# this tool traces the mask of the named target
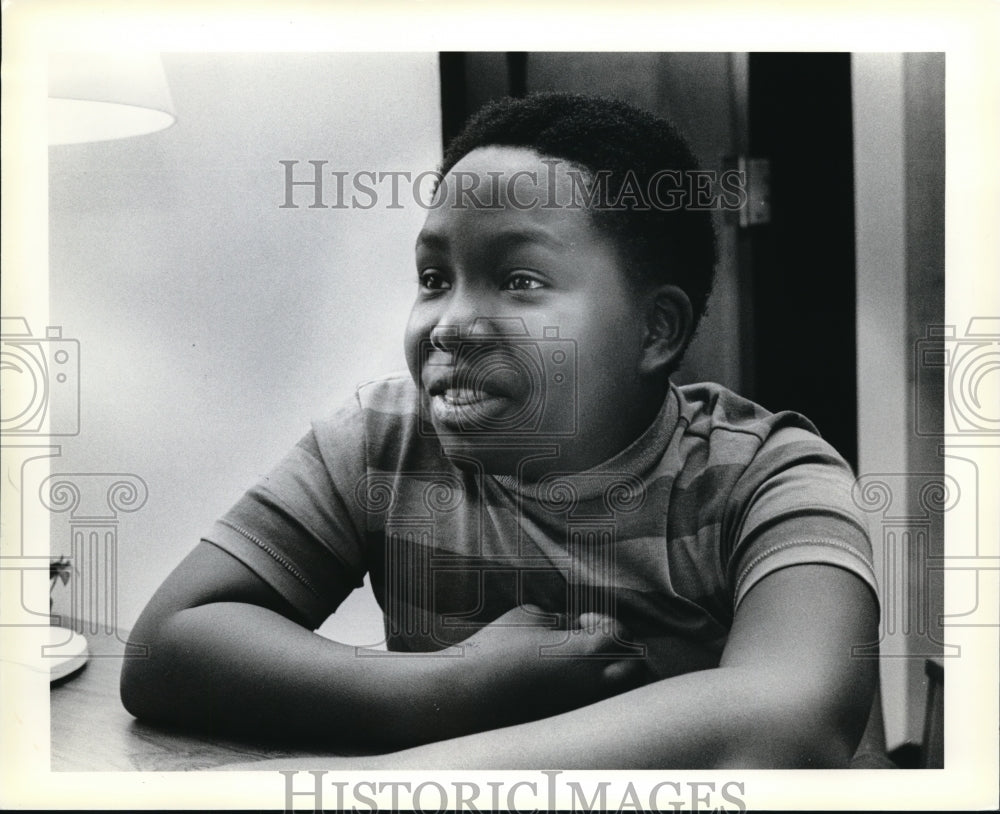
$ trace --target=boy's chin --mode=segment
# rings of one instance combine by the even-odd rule
[[[478,436],[471,434],[438,434],[443,453],[460,469],[495,475],[519,477],[528,480],[536,479],[554,467],[558,469],[559,444],[551,439],[541,437],[523,436],[507,438]]]

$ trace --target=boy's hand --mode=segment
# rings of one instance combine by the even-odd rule
[[[457,662],[461,690],[476,708],[475,713],[492,719],[485,725],[492,727],[530,720],[574,709],[647,683],[652,676],[641,653],[637,654],[624,628],[612,617],[589,613],[552,623],[552,616],[531,605],[515,607],[461,644],[462,656]]]

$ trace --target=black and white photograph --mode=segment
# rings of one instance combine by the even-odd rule
[[[1000,302],[997,295],[997,58],[985,54],[987,9],[898,15],[904,30],[863,36],[832,14],[827,36],[774,16],[742,37],[698,30],[690,9],[660,46],[648,27],[669,28],[670,13],[635,9],[598,44],[593,29],[612,12],[594,8],[547,39],[517,34],[517,21],[486,35],[468,14],[427,7],[425,18],[307,9],[168,13],[160,4],[105,20],[42,3],[36,17],[5,7],[4,178],[2,627],[4,807],[262,808],[272,810],[699,810],[988,807],[996,798],[998,520],[994,498],[1000,470]]]

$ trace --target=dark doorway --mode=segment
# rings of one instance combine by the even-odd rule
[[[771,178],[771,222],[750,227],[754,361],[754,399],[771,411],[794,409],[809,417],[828,441],[857,468],[854,199],[850,55],[814,53],[750,54],[748,108],[750,156],[769,159]]]

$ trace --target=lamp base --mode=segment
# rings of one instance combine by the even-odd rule
[[[57,626],[44,627],[45,634],[41,634],[42,626],[29,628],[33,639],[36,635],[41,636],[41,641],[36,640],[28,647],[16,648],[16,655],[5,649],[2,661],[20,666],[49,677],[50,682],[65,678],[77,671],[85,665],[89,658],[88,642],[84,636],[69,629]]]
[[[48,665],[50,681],[61,679],[77,671],[85,665],[89,657],[88,643],[83,635],[62,627],[53,626],[49,630],[51,648],[58,651],[56,655],[48,656],[43,660]]]

